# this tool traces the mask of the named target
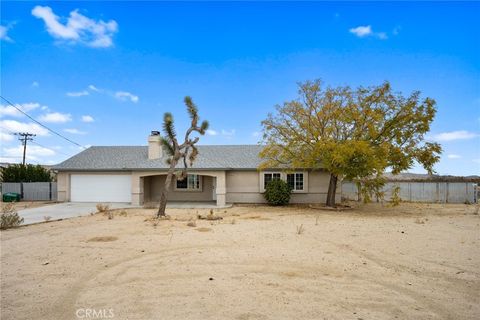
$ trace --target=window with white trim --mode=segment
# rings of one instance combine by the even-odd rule
[[[176,182],[176,189],[181,190],[201,190],[201,176],[196,174],[188,174],[187,177],[182,180],[177,179]]]
[[[304,189],[304,174],[302,173],[294,173],[290,174],[287,174],[287,183],[293,191],[303,191]]]
[[[275,179],[280,180],[281,178],[281,173],[264,173],[264,188],[265,190],[269,182]]]

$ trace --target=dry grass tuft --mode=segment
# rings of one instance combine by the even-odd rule
[[[233,218],[231,222],[232,226],[234,224],[236,224],[236,220],[234,219]]]
[[[108,204],[106,204],[98,203],[96,206],[97,211],[103,213],[109,210],[110,208]]]
[[[303,234],[305,230],[304,226],[303,225],[302,223],[301,225],[297,226],[296,230],[296,234],[299,235]]]
[[[417,224],[425,224],[425,221],[423,219],[417,218],[416,218],[414,222]]]
[[[196,227],[197,225],[195,220],[191,220],[193,221],[189,221],[187,224],[187,226],[192,227]]]
[[[98,237],[94,237],[87,240],[87,242],[109,242],[118,240],[118,237],[112,236],[100,236]]]
[[[2,230],[16,227],[20,226],[23,222],[24,218],[19,216],[14,203],[10,203],[6,204],[2,204],[2,210],[0,218],[0,229],[3,229]]]
[[[209,232],[213,230],[211,228],[201,227],[196,229],[196,230],[200,232]]]
[[[127,211],[123,209],[119,212],[119,216],[122,216],[126,217],[127,215]]]

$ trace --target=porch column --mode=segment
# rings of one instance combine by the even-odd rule
[[[216,192],[217,200],[216,205],[219,206],[225,206],[226,204],[226,174],[224,170],[216,175]]]
[[[144,187],[143,189],[144,182],[144,178],[137,175],[138,174],[132,173],[132,183],[131,188],[132,192],[131,197],[131,204],[134,205],[138,206],[143,205],[144,199]]]

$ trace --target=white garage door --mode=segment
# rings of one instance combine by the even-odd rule
[[[71,175],[70,186],[71,184],[71,202],[131,202],[131,175]]]

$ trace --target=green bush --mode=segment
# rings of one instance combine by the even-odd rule
[[[274,179],[267,184],[266,189],[264,196],[267,201],[270,205],[279,206],[288,204],[290,199],[291,193],[291,189],[287,182],[278,179]]]

